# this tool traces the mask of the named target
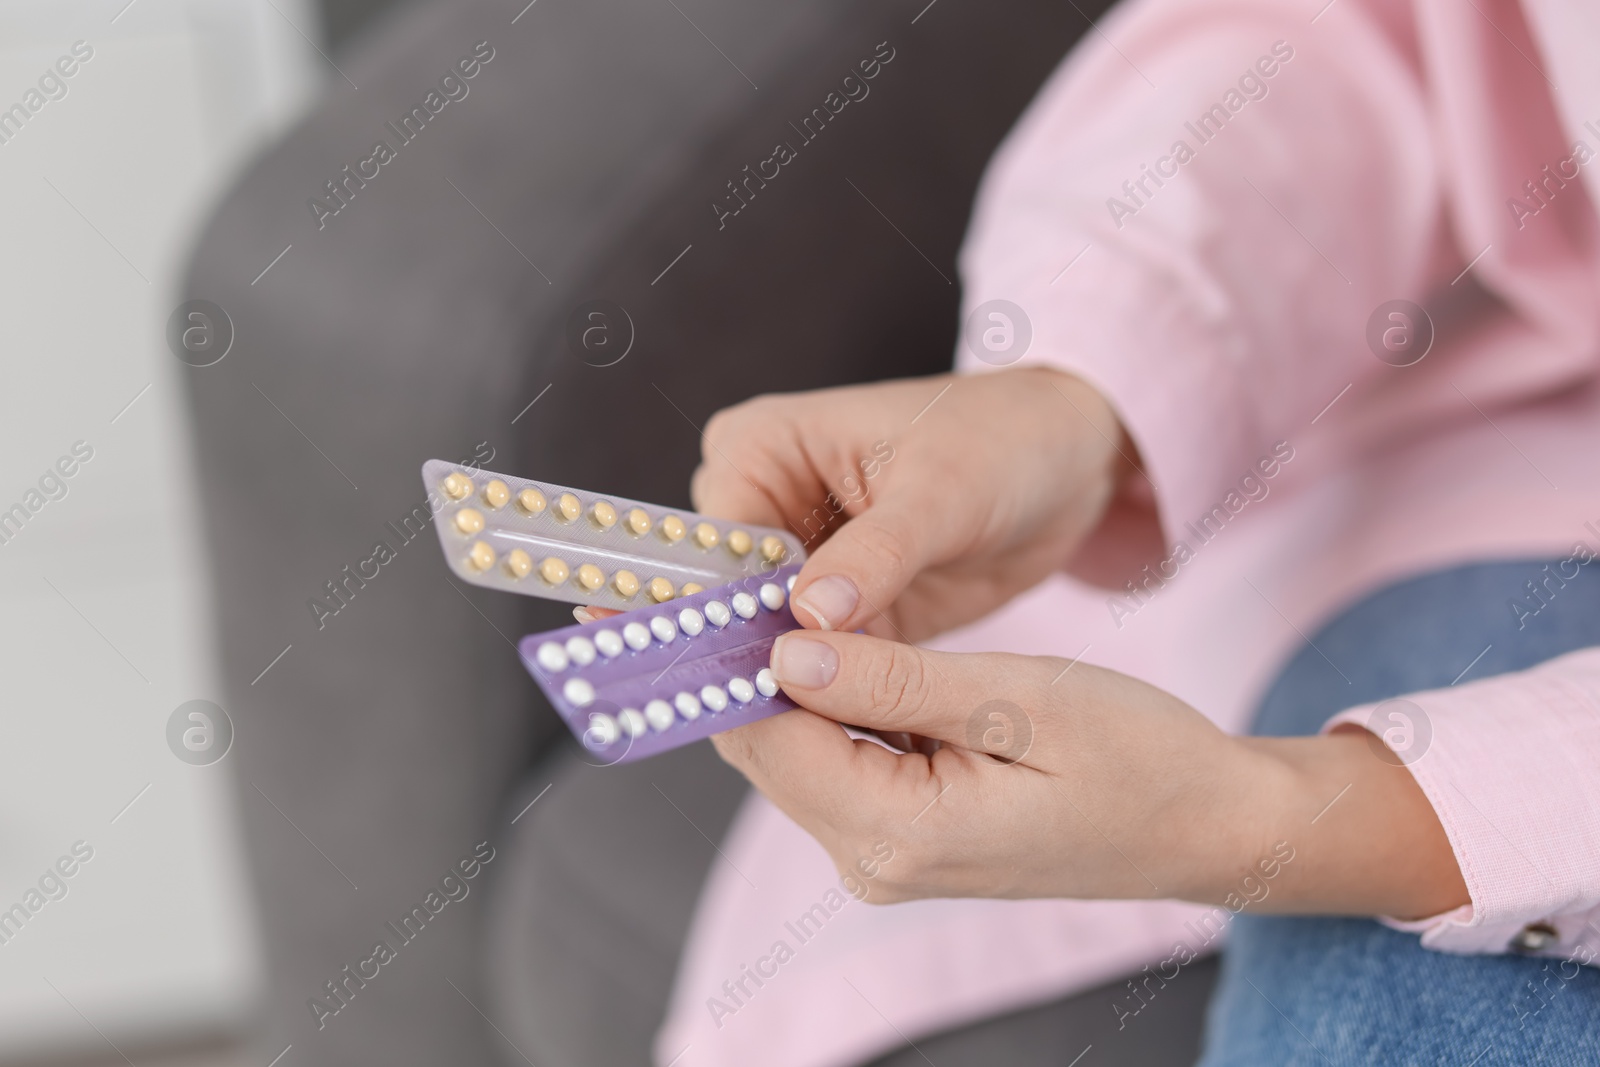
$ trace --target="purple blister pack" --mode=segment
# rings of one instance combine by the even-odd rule
[[[789,593],[800,565],[793,564],[693,594],[596,622],[525,636],[518,647],[524,664],[580,743],[604,765],[639,760],[795,707],[778,686],[768,666],[772,644],[781,634],[800,627],[789,609]]]

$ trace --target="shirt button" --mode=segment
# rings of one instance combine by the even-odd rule
[[[1526,926],[1513,937],[1509,946],[1514,951],[1524,953],[1535,953],[1555,945],[1559,939],[1559,932],[1547,922],[1536,922]]]

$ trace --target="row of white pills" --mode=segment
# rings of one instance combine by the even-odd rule
[[[654,640],[665,646],[674,642],[680,632],[691,638],[703,633],[707,625],[719,629],[729,625],[735,615],[746,620],[754,618],[762,607],[775,612],[786,603],[785,588],[771,582],[761,585],[755,595],[742,591],[730,598],[729,602],[709,601],[701,611],[688,606],[677,613],[676,620],[667,615],[654,616],[648,623],[630,622],[620,630],[601,629],[592,638],[577,634],[562,644],[552,641],[543,643],[534,653],[539,666],[554,674],[572,667],[588,667],[600,656],[613,660],[627,648],[643,652]],[[737,676],[721,687],[707,684],[697,695],[686,691],[676,694],[671,703],[662,699],[650,700],[643,709],[625,708],[614,717],[602,712],[592,713],[587,735],[600,745],[609,745],[625,735],[636,739],[650,729],[665,731],[679,715],[687,722],[698,718],[703,708],[718,713],[729,707],[729,698],[746,705],[758,695],[771,698],[779,689],[770,669],[763,668],[753,681]],[[590,706],[597,697],[593,685],[582,677],[571,677],[563,684],[562,696],[577,709]]]
[[[611,660],[621,655],[626,647],[640,652],[649,647],[653,639],[664,645],[673,643],[680,631],[689,638],[700,635],[707,625],[720,629],[728,625],[735,615],[746,620],[754,618],[761,606],[775,612],[785,604],[785,591],[778,583],[763,583],[755,595],[742,591],[731,597],[729,603],[715,600],[704,605],[703,612],[692,607],[683,608],[675,616],[661,615],[651,618],[647,624],[634,620],[620,630],[601,629],[591,638],[576,634],[563,644],[552,641],[542,643],[534,653],[538,666],[551,673],[559,673],[571,666],[586,667],[595,662],[597,654]],[[582,679],[573,677],[563,687],[563,694],[574,706],[582,707],[593,700],[593,687]]]
[[[697,694],[686,691],[678,692],[672,700],[654,699],[646,703],[642,711],[632,708],[621,709],[615,717],[603,712],[591,712],[585,738],[598,746],[609,746],[623,737],[638,738],[649,729],[661,732],[669,728],[678,716],[688,723],[698,719],[703,709],[717,714],[728,707],[731,699],[742,705],[751,703],[758,693],[765,698],[775,696],[779,687],[770,668],[762,668],[753,681],[742,677],[733,677],[724,686],[706,685]]]

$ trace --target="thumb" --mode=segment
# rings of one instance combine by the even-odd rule
[[[806,710],[858,728],[913,733],[1000,757],[1018,758],[1031,746],[1034,724],[1030,707],[1041,707],[1040,696],[1048,690],[1050,659],[1006,654],[962,654],[932,651],[903,643],[861,634],[796,630],[785,634],[772,646],[771,667],[786,695]]]
[[[938,529],[941,510],[937,502],[902,496],[881,500],[845,523],[816,549],[799,572],[791,604],[801,624],[821,630],[854,631],[886,611],[917,574],[935,561],[941,547]]]

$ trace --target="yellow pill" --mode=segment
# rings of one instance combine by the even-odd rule
[[[716,528],[710,523],[703,522],[696,525],[693,532],[696,543],[702,548],[708,550],[715,547],[719,542],[720,536]]]
[[[468,565],[478,571],[486,571],[493,566],[496,558],[494,550],[484,541],[477,541],[472,545],[467,558]]]
[[[444,481],[442,486],[444,493],[453,500],[462,500],[472,493],[473,484],[470,478],[458,472],[452,472]]]
[[[642,536],[648,532],[651,526],[650,516],[642,508],[632,508],[626,516],[626,524],[629,531],[636,536]]]
[[[597,527],[603,530],[609,530],[617,523],[618,517],[615,507],[607,501],[599,500],[592,505],[590,513],[591,519]]]
[[[616,591],[625,598],[631,598],[639,592],[640,582],[636,575],[627,570],[619,570],[613,577],[612,584]]]
[[[510,491],[508,486],[502,481],[498,479],[493,479],[486,485],[482,495],[485,503],[490,509],[498,509],[506,505],[510,498]]]
[[[585,564],[580,566],[576,572],[576,579],[579,585],[590,591],[596,590],[605,584],[605,575],[599,567],[593,564]]]
[[[531,558],[528,553],[520,549],[516,549],[509,553],[505,562],[506,569],[513,578],[520,579],[527,577],[532,572],[533,564]]]
[[[484,516],[477,510],[470,508],[463,508],[454,515],[454,524],[461,533],[468,535],[473,535],[482,531],[485,524]]]
[[[727,537],[727,546],[734,555],[741,557],[748,554],[753,549],[753,542],[750,534],[745,531],[736,529],[730,532]]]
[[[681,590],[681,595],[688,596],[703,591],[704,587],[698,583],[689,582],[684,584]]]
[[[581,513],[581,505],[576,496],[570,493],[565,493],[558,498],[555,505],[558,516],[562,521],[569,522],[576,520]]]
[[[787,554],[787,548],[777,536],[768,535],[761,540],[760,547],[760,552],[764,561],[772,563],[781,561]]]
[[[546,509],[547,503],[543,494],[536,489],[530,487],[520,491],[517,497],[517,507],[527,515],[538,515]]]
[[[663,577],[656,577],[651,579],[648,588],[649,595],[655,601],[659,603],[672,599],[675,595],[674,588],[671,582]]]
[[[682,541],[687,534],[687,528],[682,519],[675,515],[669,514],[662,519],[659,528],[662,535],[668,542],[674,544]]]
[[[540,563],[540,572],[543,579],[551,585],[558,585],[566,581],[570,573],[568,565],[562,560],[556,557],[548,557]]]

